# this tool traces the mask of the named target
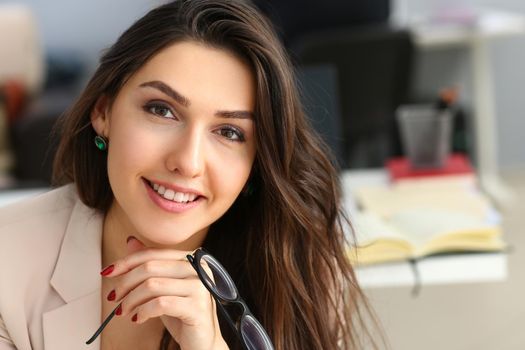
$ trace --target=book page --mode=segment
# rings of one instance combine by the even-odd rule
[[[405,260],[411,257],[414,253],[414,248],[398,230],[389,224],[374,213],[366,212],[358,212],[353,214],[350,219],[354,228],[355,240],[350,248],[349,253],[350,261],[358,265]]]
[[[485,220],[492,212],[492,207],[487,198],[482,195],[479,191],[466,187],[460,183],[450,181],[446,181],[438,184],[430,182],[416,182],[411,184],[405,183],[398,186],[384,186],[364,187],[358,190],[356,194],[357,200],[361,208],[375,213],[388,220],[399,212],[424,208],[428,210],[449,210],[454,212],[461,213],[474,217],[481,221]]]
[[[368,244],[379,239],[407,240],[405,236],[395,227],[391,225],[376,214],[368,211],[360,211],[353,214],[350,219],[353,226],[356,239],[357,246]]]
[[[420,208],[402,211],[397,213],[390,218],[389,223],[405,236],[413,245],[417,247],[417,254],[421,255],[426,253],[427,250],[446,250],[447,246],[451,249],[462,247],[466,249],[470,246],[472,250],[483,250],[483,248],[495,247],[493,241],[500,233],[499,228],[485,220],[481,220],[477,217],[452,210],[438,209]]]

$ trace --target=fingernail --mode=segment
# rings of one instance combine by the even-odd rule
[[[115,312],[116,315],[119,316],[122,314],[122,309],[121,305],[119,305]]]
[[[100,272],[100,273],[102,276],[106,276],[110,274],[112,274],[110,273],[114,270],[114,266],[113,264],[108,266],[107,267]]]
[[[136,322],[138,317],[137,318],[137,314],[133,315],[133,316],[131,320],[133,321],[131,322]]]
[[[108,294],[107,299],[109,301],[114,301],[116,297],[116,293],[115,290],[113,290]]]

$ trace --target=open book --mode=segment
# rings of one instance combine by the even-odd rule
[[[356,237],[355,245],[351,247],[349,252],[350,258],[355,264],[362,265],[414,259],[436,254],[466,252],[490,252],[503,250],[505,246],[502,237],[499,215],[481,193],[477,191],[464,178],[451,181],[439,182],[416,181],[412,183],[406,182],[395,185],[363,188],[356,194],[361,210],[354,212],[350,215]]]

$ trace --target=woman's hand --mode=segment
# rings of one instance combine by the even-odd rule
[[[121,309],[116,314],[121,317],[129,316],[133,322],[141,324],[152,318],[160,317],[164,325],[182,349],[195,350],[228,349],[221,335],[216,313],[215,301],[200,280],[196,272],[186,258],[187,252],[169,249],[159,249],[147,248],[138,240],[131,238],[128,242],[128,250],[130,254],[124,258],[114,262],[114,270],[105,278],[119,278],[114,288],[115,296],[114,301],[121,304]]]

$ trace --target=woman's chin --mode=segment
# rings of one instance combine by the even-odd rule
[[[167,229],[157,233],[151,231],[141,235],[138,239],[146,246],[152,248],[156,248],[173,249],[189,251],[193,250],[201,246],[205,236],[197,232],[189,230],[185,232],[182,229],[172,229]],[[170,234],[166,234],[166,232],[170,232]]]

